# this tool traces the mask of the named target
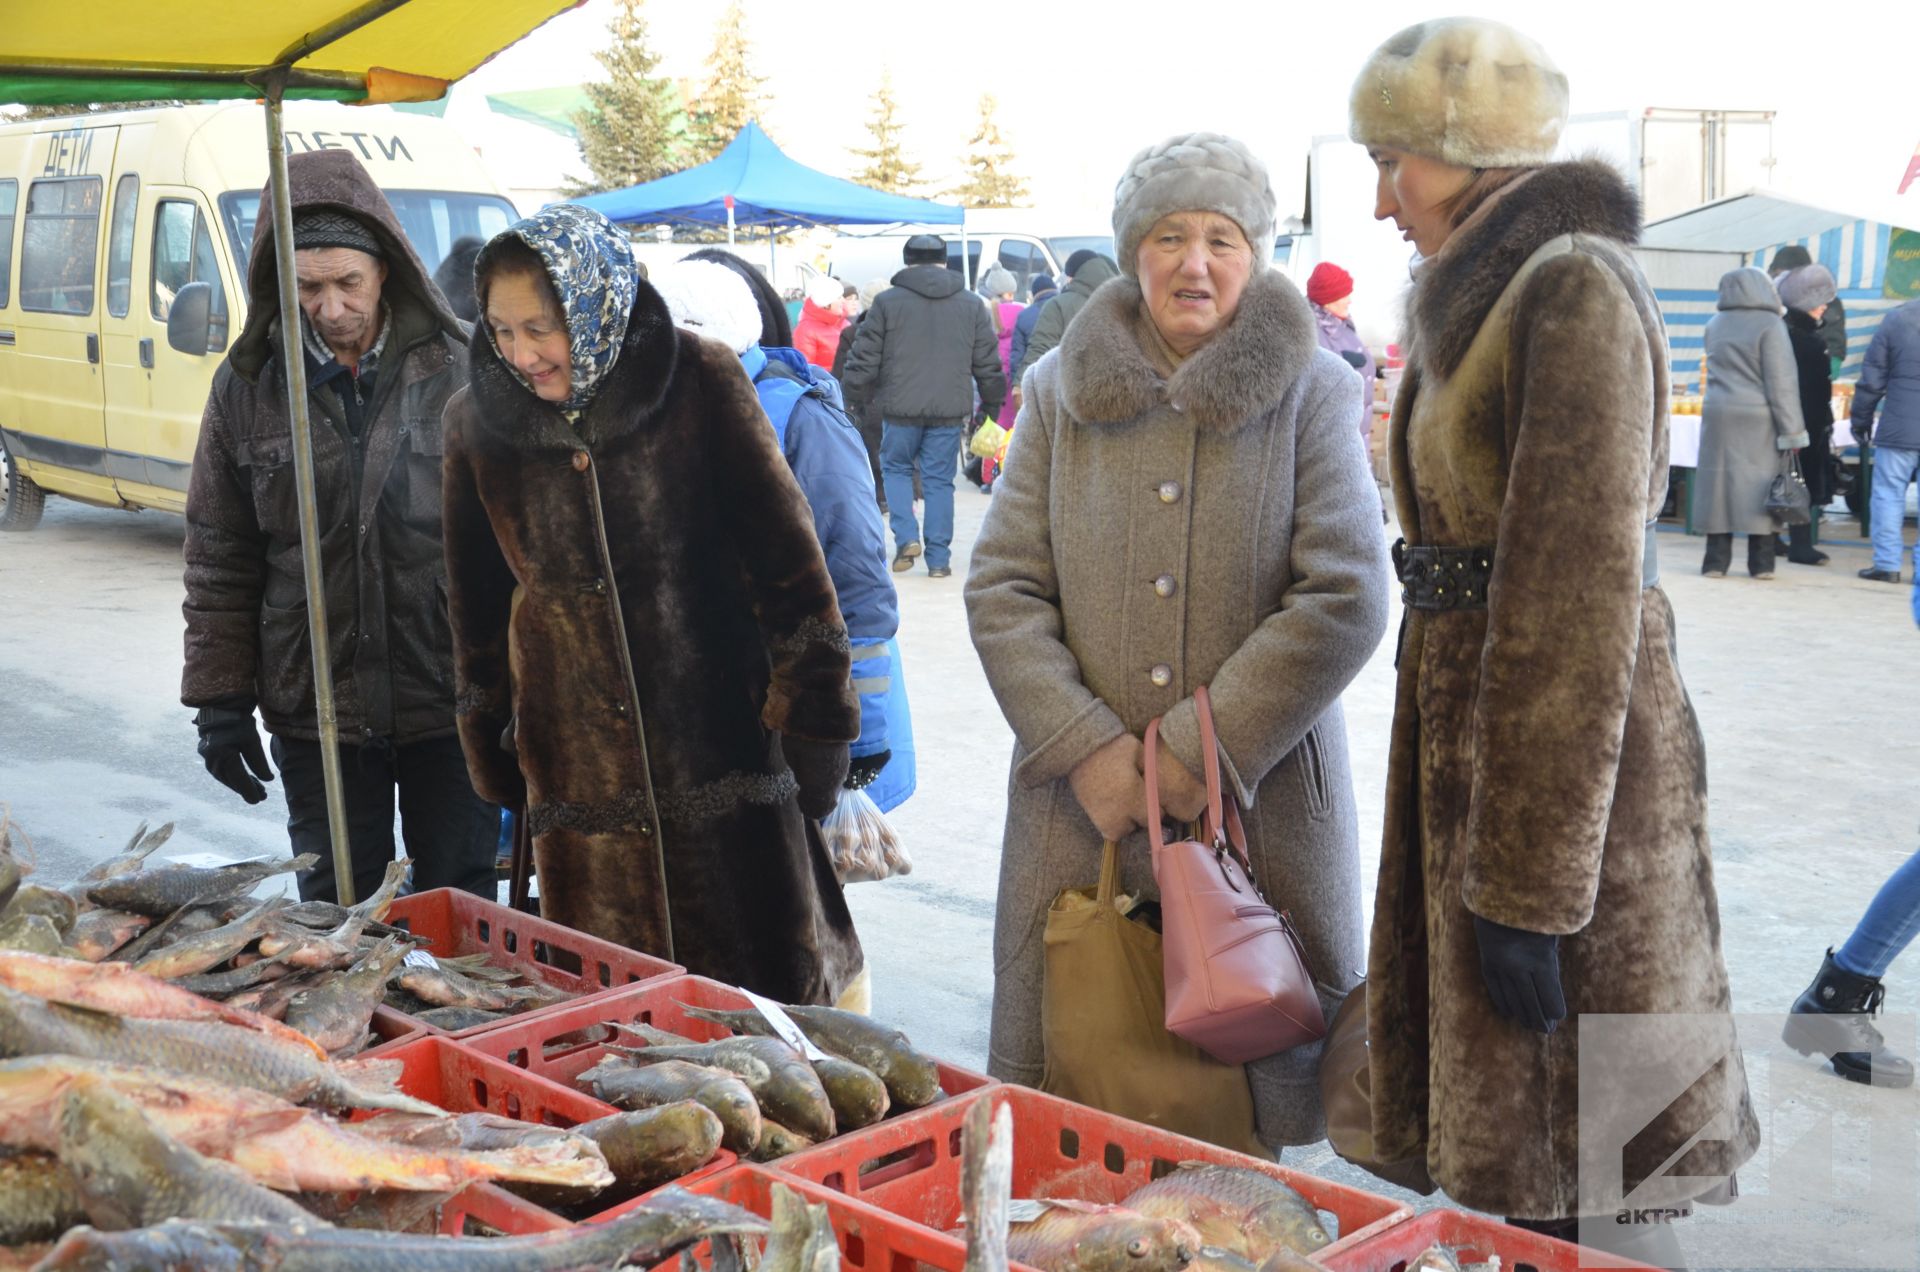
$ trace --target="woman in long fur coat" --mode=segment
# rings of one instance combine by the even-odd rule
[[[1406,600],[1368,987],[1374,1146],[1385,1162],[1423,1156],[1433,1178],[1459,1203],[1564,1230],[1575,1216],[1613,1215],[1623,1199],[1592,1152],[1612,1126],[1582,1127],[1581,1104],[1615,1111],[1678,1077],[1677,1089],[1623,1136],[1612,1170],[1640,1206],[1686,1205],[1709,1186],[1674,1176],[1725,1178],[1754,1151],[1759,1135],[1732,1029],[1707,829],[1704,743],[1676,665],[1674,612],[1657,582],[1650,530],[1665,491],[1668,387],[1662,319],[1629,250],[1640,228],[1638,201],[1620,176],[1601,162],[1551,163],[1567,109],[1566,81],[1536,43],[1500,24],[1463,19],[1428,22],[1393,37],[1374,54],[1353,88],[1351,132],[1379,166],[1378,218],[1393,220],[1422,256],[1410,305],[1412,361],[1394,407],[1389,444],[1403,545],[1395,550]],[[1675,1026],[1631,1066],[1580,1067],[1581,1047],[1619,1041],[1585,1019],[1612,1012]]]
[[[481,252],[476,269],[480,319],[470,343],[471,384],[449,403],[445,419],[444,506],[459,729],[476,787],[490,800],[527,809],[545,917],[790,1003],[834,1003],[863,970],[860,946],[814,819],[834,807],[859,727],[846,632],[808,510],[738,359],[729,348],[676,329],[661,298],[636,272],[626,238],[595,212],[562,204],[502,232]]]

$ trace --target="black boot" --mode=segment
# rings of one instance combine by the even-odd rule
[[[1827,1054],[1836,1073],[1850,1081],[1894,1088],[1909,1088],[1915,1080],[1912,1062],[1887,1050],[1884,1038],[1870,1021],[1885,997],[1880,979],[1852,974],[1838,965],[1830,947],[1818,975],[1793,1004],[1790,1019],[1783,1031],[1783,1039],[1801,1055]]]
[[[1830,559],[1828,555],[1815,549],[1813,541],[1813,526],[1809,525],[1796,525],[1789,528],[1790,549],[1787,554],[1787,559],[1792,563],[1817,566],[1827,564]]]

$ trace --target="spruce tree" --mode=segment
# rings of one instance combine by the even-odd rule
[[[672,84],[654,76],[661,57],[650,48],[642,0],[619,0],[609,26],[610,42],[594,55],[608,73],[607,82],[583,85],[590,105],[574,115],[583,158],[592,176],[588,181],[571,183],[565,193],[570,197],[639,184],[676,171],[680,166],[676,152]]]
[[[890,72],[883,72],[881,82],[873,98],[873,108],[866,125],[873,142],[870,148],[854,148],[851,153],[867,163],[851,177],[856,183],[889,193],[910,194],[921,184],[921,165],[907,159],[901,136],[903,128],[897,118],[897,102],[894,96]]]
[[[1014,157],[1012,148],[1001,133],[996,117],[997,101],[991,94],[984,94],[979,101],[979,120],[962,162],[967,178],[948,194],[966,206],[978,208],[1011,208],[1025,203],[1029,196],[1027,182],[1013,171]]]
[[[689,164],[703,163],[720,153],[749,122],[755,120],[765,108],[764,78],[754,73],[746,27],[746,17],[739,0],[732,0],[717,24],[714,46],[706,61],[706,80],[689,107]]]

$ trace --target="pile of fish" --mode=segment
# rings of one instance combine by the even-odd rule
[[[679,1004],[686,1016],[733,1030],[733,1036],[702,1042],[643,1024],[618,1026],[621,1031],[645,1046],[608,1045],[605,1057],[575,1080],[590,1095],[624,1109],[644,1109],[691,1100],[712,1112],[722,1127],[721,1145],[748,1160],[768,1162],[844,1133],[872,1125],[894,1112],[918,1108],[943,1098],[937,1062],[915,1050],[904,1035],[857,1014],[826,1007],[786,1006],[782,1010],[813,1050],[813,1056],[781,1038],[779,1026],[758,1011],[721,1011]]]
[[[384,1001],[442,1030],[458,1030],[566,997],[549,986],[521,983],[520,972],[488,966],[483,955],[437,960],[412,952],[424,939],[383,923],[411,864],[404,859],[390,864],[381,889],[353,908],[322,902],[252,901],[250,894],[262,881],[313,865],[314,856],[204,868],[178,863],[150,866],[147,859],[172,835],[171,824],[149,833],[143,825],[122,854],[91,869],[63,889],[20,883],[20,870],[0,838],[0,950],[55,955],[97,963],[126,964],[206,998],[286,1023],[334,1056],[350,1056],[378,1038],[368,1032],[375,1011]]]
[[[1282,1181],[1257,1170],[1189,1161],[1111,1206],[1075,1200],[1012,1200],[1013,1159],[1011,1109],[986,1097],[970,1108],[962,1129],[961,1235],[967,1243],[967,1272],[1006,1272],[1009,1259],[1049,1272],[1311,1272],[1321,1267],[1311,1258],[1332,1241],[1311,1201]]]
[[[1011,1202],[1008,1249],[1011,1259],[1048,1272],[1307,1272],[1319,1266],[1310,1258],[1332,1241],[1313,1204],[1283,1181],[1253,1169],[1190,1161],[1112,1205],[1068,1199],[1036,1199]]]
[[[767,1222],[726,1202],[668,1188],[616,1219],[533,1236],[482,1238],[392,1235],[334,1228],[311,1220],[265,1219],[173,1220],[126,1230],[83,1226],[70,1231],[33,1266],[41,1272],[150,1272],[179,1269],[216,1269],[222,1272],[575,1272],[656,1264],[701,1241],[768,1232]],[[792,1267],[785,1272],[834,1272],[830,1269]]]

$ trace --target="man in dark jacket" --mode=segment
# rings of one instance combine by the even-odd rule
[[[896,274],[861,325],[845,367],[844,388],[850,401],[872,401],[883,419],[882,467],[896,554],[891,568],[897,573],[908,571],[924,549],[913,513],[913,479],[917,468],[926,500],[924,553],[930,577],[950,577],[954,479],[961,440],[974,416],[975,390],[985,417],[998,417],[1006,395],[1006,379],[998,355],[998,340],[986,305],[966,290],[959,275],[946,268],[946,244],[935,235],[915,235],[904,246],[905,269]]]
[[[1789,527],[1789,562],[1816,566],[1828,564],[1830,557],[1813,546],[1820,511],[1833,497],[1831,438],[1833,425],[1831,365],[1825,344],[1819,334],[1821,319],[1838,294],[1833,275],[1823,266],[1811,263],[1778,278],[1776,287],[1787,310],[1785,320],[1795,361],[1802,414],[1809,442],[1800,452],[1800,464],[1813,509],[1813,521]]]
[[[441,524],[441,410],[466,378],[465,331],[427,275],[382,193],[349,151],[327,150],[290,156],[289,170],[318,517],[345,801],[357,898],[375,891],[394,852],[395,792],[417,887],[455,886],[492,898],[500,814],[473,792],[455,725]],[[201,754],[213,776],[250,803],[262,802],[273,774],[260,745],[253,712],[260,710],[284,781],[293,851],[318,853],[320,864],[298,878],[303,899],[336,897],[320,751],[281,337],[272,222],[264,193],[250,257],[248,322],[215,376],[199,435],[187,504],[184,704],[197,709]]]
[[[1041,273],[1033,275],[1030,285],[1031,299],[1016,321],[1009,351],[1009,366],[1014,374],[1008,388],[1016,414],[1020,405],[1021,390],[1018,372],[1025,362],[1025,355],[1043,307],[1058,294],[1058,287],[1051,275]]]
[[[1045,305],[1036,321],[1033,332],[1027,343],[1023,359],[1014,365],[1013,380],[1017,385],[1024,377],[1024,373],[1061,342],[1068,325],[1099,286],[1118,275],[1119,269],[1112,260],[1089,249],[1082,249],[1069,256],[1066,266],[1070,281],[1064,290]]]
[[[1855,439],[1863,448],[1872,444],[1872,482],[1870,514],[1874,562],[1859,575],[1874,581],[1901,582],[1905,491],[1920,469],[1920,301],[1911,301],[1887,313],[1871,341],[1852,402],[1851,425]]]

